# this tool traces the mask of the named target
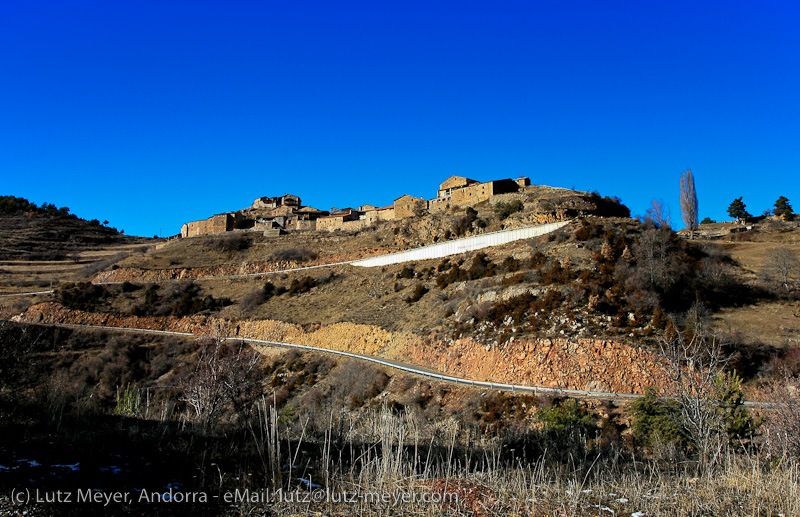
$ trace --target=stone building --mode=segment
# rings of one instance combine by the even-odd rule
[[[481,183],[471,179],[457,176],[452,176],[440,184],[436,197],[429,202],[429,209],[433,212],[443,211],[453,206],[468,206],[487,200],[496,195],[518,192],[526,186],[531,185],[528,177],[521,177],[516,180],[507,179],[497,180]]]
[[[410,195],[404,195],[394,200],[394,215],[395,219],[401,219],[412,216],[419,215],[424,211],[428,209],[428,201],[422,198],[418,198]]]
[[[256,199],[253,203],[250,208],[255,210],[274,209],[282,206],[301,207],[301,200],[298,196],[287,194],[279,197],[261,197]]]
[[[385,207],[377,207],[373,209],[364,211],[361,217],[365,222],[367,226],[374,224],[381,221],[395,220],[395,210],[394,205]]]
[[[356,209],[348,208],[333,212],[329,215],[323,217],[319,217],[316,221],[316,229],[322,231],[333,231],[344,228],[346,222],[359,220],[359,213]]]
[[[456,176],[451,176],[442,183],[441,183],[437,192],[437,198],[448,198],[454,190],[462,189],[471,185],[475,185],[480,183],[478,181],[464,177]]]
[[[181,229],[181,237],[191,237],[210,234],[221,233],[234,230],[238,226],[242,224],[244,219],[241,212],[233,212],[214,215],[210,219],[194,221],[184,224]]]

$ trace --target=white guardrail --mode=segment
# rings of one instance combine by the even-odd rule
[[[524,239],[536,237],[555,231],[568,224],[570,221],[558,222],[507,230],[503,230],[449,241],[385,255],[352,261],[352,265],[366,267],[374,267],[419,260],[441,258],[488,247],[496,246]]]

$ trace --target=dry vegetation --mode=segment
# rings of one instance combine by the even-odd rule
[[[595,515],[612,510],[617,514],[681,515],[696,514],[750,515],[799,512],[796,442],[779,439],[793,435],[797,414],[767,415],[769,440],[730,442],[713,465],[701,468],[691,447],[642,429],[641,414],[652,419],[655,398],[646,409],[476,390],[428,381],[346,359],[296,351],[254,350],[235,342],[228,343],[3,324],[0,397],[4,439],[15,446],[0,451],[0,465],[14,465],[23,457],[45,465],[84,465],[74,476],[45,475],[36,486],[63,490],[100,482],[90,470],[129,460],[131,466],[119,476],[120,483],[160,490],[180,478],[183,491],[202,490],[214,495],[237,489],[279,488],[302,495],[318,490],[459,495],[443,504],[437,501],[413,506],[333,501],[303,504],[244,502],[232,506],[190,504],[173,512],[236,515],[302,513],[378,515],[412,508],[418,515]],[[28,468],[0,475],[11,486],[21,477],[30,477]],[[59,512],[59,506],[39,505],[37,512]]]
[[[0,323],[0,433],[9,444],[0,449],[0,466],[42,451],[49,463],[101,466],[121,450],[124,458],[160,456],[155,468],[138,463],[119,483],[160,488],[179,478],[184,488],[219,493],[237,488],[283,488],[304,493],[317,487],[336,490],[458,493],[459,502],[400,507],[421,515],[798,515],[798,502],[798,312],[797,229],[788,224],[767,222],[728,241],[690,239],[625,217],[614,199],[546,187],[532,187],[501,201],[347,233],[299,233],[273,237],[244,233],[177,240],[156,248],[89,226],[87,240],[71,242],[62,234],[49,235],[46,256],[22,256],[37,232],[48,232],[44,216],[6,226],[15,237],[0,267],[3,293],[54,286],[52,298],[67,307],[104,314],[153,317],[210,315],[236,320],[280,320],[310,328],[343,321],[455,340],[468,337],[487,349],[529,337],[609,337],[673,355],[674,403],[651,395],[630,406],[474,390],[430,381],[328,355],[251,348],[239,342],[112,334]],[[551,235],[464,255],[381,268],[333,267],[239,279],[96,285],[87,282],[95,272],[116,268],[181,269],[264,262],[293,265],[342,260],[364,252],[389,252],[465,235],[538,222],[555,214],[587,217]],[[234,507],[191,506],[184,513],[374,515],[399,513],[391,505],[324,503],[296,506],[245,502]],[[742,378],[746,388],[782,404],[757,416],[742,404]],[[0,471],[3,487],[18,486],[29,471]],[[1,300],[3,316],[25,309],[26,299]],[[80,486],[101,481],[84,473],[65,483]],[[61,486],[66,481],[42,477],[43,486]],[[677,374],[706,365],[687,378]]]

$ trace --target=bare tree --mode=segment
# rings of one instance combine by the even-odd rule
[[[671,325],[660,339],[659,345],[661,354],[667,361],[668,386],[666,394],[677,402],[677,412],[673,415],[676,423],[684,436],[695,448],[699,455],[701,471],[715,465],[724,448],[724,420],[715,402],[717,390],[717,379],[721,374],[724,363],[724,358],[721,344],[715,336],[710,335],[699,327],[690,332],[681,332]]]
[[[651,203],[651,208],[646,210],[646,215],[641,219],[646,223],[650,223],[656,227],[662,229],[671,229],[671,219],[669,207],[665,207],[663,201],[659,200],[653,199]]]
[[[232,342],[225,338],[224,329],[219,328],[213,339],[203,344],[198,352],[198,358],[194,370],[189,377],[184,380],[181,387],[182,394],[181,399],[193,410],[196,422],[204,429],[210,429],[216,425],[221,415],[227,410],[235,417],[241,417],[248,403],[253,400],[259,384],[257,367],[260,361],[260,354],[245,345],[242,341]]]
[[[800,458],[800,378],[785,372],[783,379],[774,382],[768,386],[765,392],[765,399],[775,403],[766,414],[765,426],[767,430],[764,434],[768,453],[774,457],[790,456],[796,458]]]
[[[698,224],[698,202],[695,187],[694,177],[691,170],[687,168],[681,175],[680,188],[680,201],[682,217],[684,223],[690,232],[690,238],[694,238],[694,230]]]
[[[790,248],[786,247],[781,247],[772,251],[767,257],[762,267],[761,274],[762,278],[777,289],[788,295],[800,285],[800,261]]]
[[[694,319],[695,323],[693,327],[681,332],[673,323],[660,338],[660,352],[666,360],[667,379],[667,396],[675,401],[670,416],[682,435],[695,449],[699,456],[698,468],[702,472],[707,472],[718,464],[726,447],[737,440],[753,438],[762,420],[753,418],[745,407],[741,387],[742,379],[734,372],[725,372],[724,367],[727,361],[720,338],[711,332],[701,318],[692,318],[690,313],[688,320]]]

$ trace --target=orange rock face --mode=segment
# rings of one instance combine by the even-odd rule
[[[48,302],[32,306],[24,313],[11,319],[18,322],[39,323],[62,323],[173,331],[208,336],[218,335],[283,342],[387,358],[427,367],[447,374],[481,380],[554,388],[642,394],[647,386],[661,386],[665,380],[661,359],[651,352],[611,340],[576,338],[554,338],[521,339],[490,347],[479,344],[468,337],[453,341],[431,336],[425,339],[411,332],[389,332],[377,327],[346,322],[302,328],[298,325],[272,320],[254,320],[230,321],[206,316],[176,317],[142,317],[113,315],[70,310],[56,303]]]

